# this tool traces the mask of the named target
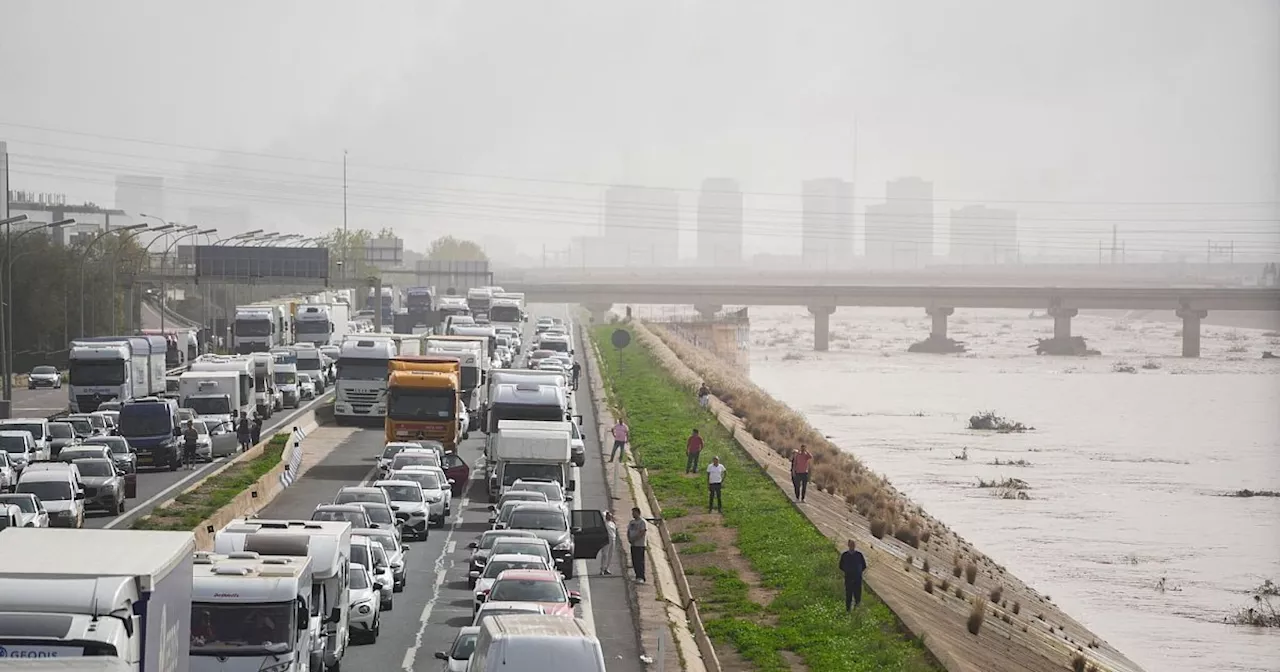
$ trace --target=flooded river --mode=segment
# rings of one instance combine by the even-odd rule
[[[1080,315],[1072,328],[1104,356],[1088,358],[1039,358],[1027,346],[1052,333],[1052,320],[1033,319],[1024,311],[956,311],[949,335],[968,344],[971,353],[945,356],[907,354],[906,347],[928,335],[924,310],[844,309],[832,316],[832,352],[812,353],[812,319],[803,309],[752,308],[752,378],[779,399],[806,414],[815,426],[883,475],[937,517],[1152,672],[1195,670],[1270,672],[1280,670],[1280,631],[1223,625],[1224,617],[1251,602],[1249,590],[1268,578],[1280,580],[1280,498],[1222,496],[1241,489],[1280,491],[1280,360],[1260,360],[1262,350],[1280,351],[1280,333],[1205,326],[1202,360],[1180,359],[1179,324]],[[988,409],[1036,428],[1021,435],[966,431],[969,415]],[[1000,499],[976,481],[1019,477],[1029,484],[1027,501]],[[1030,466],[996,466],[997,462],[1025,460]]]

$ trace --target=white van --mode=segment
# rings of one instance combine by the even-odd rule
[[[466,669],[470,672],[560,672],[566,670],[577,672],[607,672],[599,640],[587,630],[585,623],[579,619],[548,615],[499,615],[482,620],[475,650]]]
[[[0,449],[8,454],[9,462],[13,469],[20,474],[29,464],[39,461],[39,456],[31,433],[27,431],[18,431],[10,429],[0,429]]]
[[[50,446],[52,439],[49,430],[49,420],[42,418],[20,418],[0,421],[0,430],[21,431],[26,431],[30,433],[35,445],[35,461],[46,461],[51,459]]]
[[[85,513],[84,505],[85,493],[76,465],[61,463],[39,463],[27,466],[19,480],[16,492],[32,494],[40,499],[48,513],[50,527],[60,527],[83,528]]]

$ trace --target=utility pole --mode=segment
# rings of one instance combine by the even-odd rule
[[[1111,264],[1113,265],[1116,263],[1117,251],[1118,225],[1114,224],[1113,225],[1111,251]]]
[[[341,280],[345,281],[349,262],[349,256],[348,251],[349,247],[347,195],[348,190],[347,179],[347,150],[343,149],[343,218],[342,265]]]

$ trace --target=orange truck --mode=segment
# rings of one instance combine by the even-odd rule
[[[441,441],[446,450],[455,450],[459,441],[466,437],[461,429],[460,414],[463,408],[460,399],[460,362],[458,358],[439,356],[402,356],[390,359],[389,366],[387,412],[385,422],[385,437],[387,442],[425,439]]]

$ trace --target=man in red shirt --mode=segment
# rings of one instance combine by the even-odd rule
[[[693,429],[691,435],[687,440],[687,460],[686,473],[698,473],[700,453],[703,447],[703,440],[699,433],[699,429]]]
[[[796,500],[800,502],[804,502],[809,478],[809,472],[812,459],[812,455],[803,443],[797,452],[793,454],[791,459],[793,487]]]

